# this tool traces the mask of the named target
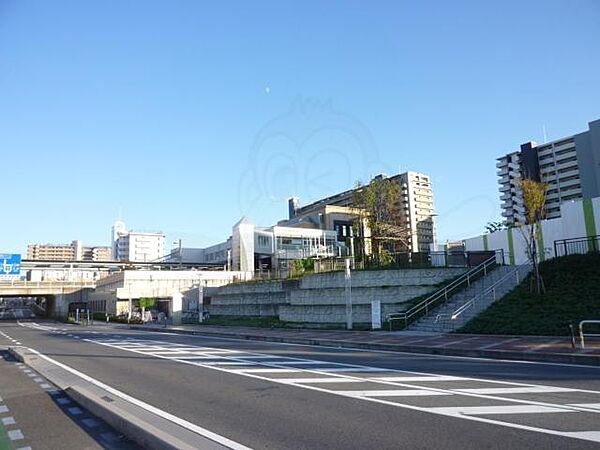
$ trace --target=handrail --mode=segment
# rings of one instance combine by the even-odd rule
[[[80,287],[95,287],[96,282],[91,280],[75,281],[70,280],[68,281],[51,280],[45,281],[39,281],[17,280],[0,280],[0,286],[4,287],[8,286],[15,287]]]
[[[592,324],[592,323],[596,324],[600,324],[600,320],[582,320],[579,324],[579,331],[581,343],[581,349],[585,349],[584,335],[583,330],[583,325],[586,324]],[[588,334],[588,336],[600,336],[597,334]]]
[[[460,316],[463,312],[467,310],[475,304],[478,299],[483,297],[491,292],[495,293],[495,289],[498,285],[502,284],[505,280],[515,275],[517,276],[517,283],[519,283],[519,277],[521,269],[526,267],[530,268],[530,263],[528,262],[517,267],[512,271],[508,273],[503,276],[498,280],[491,285],[487,287],[484,291],[474,297],[470,300],[465,303],[455,310],[452,314],[448,313],[443,314],[439,314],[436,316],[435,323],[439,322],[443,319],[447,319],[454,320]]]
[[[492,256],[450,283],[437,291],[405,312],[389,313],[387,316],[390,332],[392,328],[392,321],[397,320],[404,320],[406,327],[415,315],[425,310],[425,315],[429,314],[429,307],[444,298],[444,302],[448,300],[448,292],[466,282],[467,286],[470,286],[471,278],[476,275],[482,272],[487,275],[488,266],[496,265],[499,255],[503,256],[503,250],[496,250]]]

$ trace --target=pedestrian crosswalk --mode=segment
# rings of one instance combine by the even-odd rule
[[[236,376],[243,376],[349,398],[355,401],[364,401],[458,418],[591,441],[600,443],[600,391],[587,390],[568,387],[524,383],[495,379],[484,379],[434,373],[426,373],[337,362],[326,359],[312,359],[210,346],[183,344],[173,342],[124,336],[88,334],[80,337],[82,341],[138,354],[172,361],[211,370],[216,370]]]

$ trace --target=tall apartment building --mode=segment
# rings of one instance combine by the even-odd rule
[[[389,179],[398,183],[400,187],[399,205],[403,215],[402,219],[409,231],[409,241],[407,251],[414,252],[428,252],[430,247],[435,241],[433,189],[430,176],[416,172],[406,172],[389,177]],[[327,215],[324,211],[324,206],[333,206],[353,209],[356,189],[352,189],[317,201],[305,206],[299,207],[297,198],[291,198],[288,205],[290,218],[287,222],[296,225],[299,219],[309,218],[319,212],[319,219],[313,220],[319,228],[328,228],[329,221],[325,220]],[[339,233],[346,233],[352,222],[351,218],[345,217],[345,220],[332,221],[333,227]],[[388,178],[384,175],[379,175],[375,178]],[[347,210],[344,215],[349,216],[351,211]]]
[[[75,240],[68,244],[29,244],[27,251],[27,259],[38,260],[71,261],[104,261],[111,260],[111,248],[99,246],[83,246],[80,240]]]
[[[112,234],[113,254],[117,260],[121,261],[142,262],[149,262],[161,260],[165,255],[165,235],[161,232],[147,232],[127,230],[124,222],[118,221],[112,226]]]
[[[522,144],[520,150],[498,158],[496,166],[498,170],[502,215],[509,226],[525,222],[525,210],[522,191],[518,181],[526,178],[547,183],[546,218],[560,217],[560,204],[566,201],[584,198],[600,197],[600,119],[589,123],[589,130],[584,132],[540,145],[533,142]]]

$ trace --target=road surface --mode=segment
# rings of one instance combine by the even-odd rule
[[[300,449],[431,448],[457,449],[508,448],[600,448],[600,368],[552,364],[476,359],[329,348],[149,332],[104,326],[81,327],[47,322],[24,321],[0,323],[0,329],[13,344],[18,342],[148,404],[250,448]]]

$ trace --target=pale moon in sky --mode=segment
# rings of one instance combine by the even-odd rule
[[[266,94],[270,94],[271,90],[272,89],[268,86],[266,86],[265,89],[264,88]]]

